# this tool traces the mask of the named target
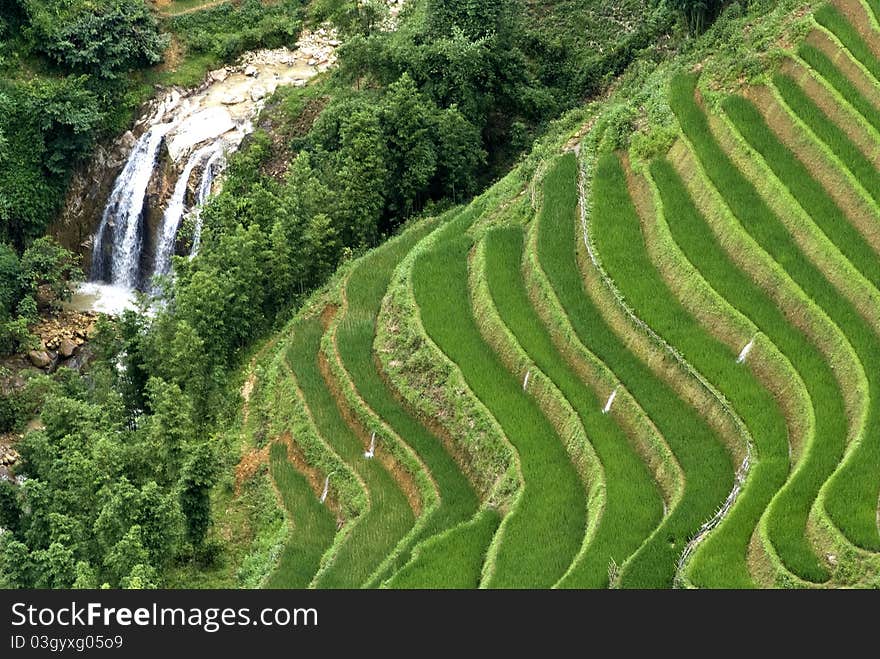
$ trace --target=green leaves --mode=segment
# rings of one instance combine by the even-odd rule
[[[28,3],[37,47],[58,64],[70,70],[85,72],[103,78],[115,78],[143,65],[152,65],[161,61],[163,52],[168,43],[167,37],[159,33],[157,21],[141,0],[116,0],[98,5],[81,1],[66,4],[62,9],[53,0],[32,0]]]

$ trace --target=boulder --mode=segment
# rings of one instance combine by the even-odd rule
[[[167,142],[168,152],[174,162],[176,162],[193,147],[202,142],[215,139],[235,128],[235,124],[228,110],[222,107],[211,107],[195,113],[174,130]]]
[[[220,100],[221,104],[226,105],[237,105],[245,101],[244,96],[228,93],[222,96]]]
[[[77,350],[78,346],[74,341],[68,338],[65,338],[60,341],[58,349],[59,353],[63,359],[67,359],[73,356]]]
[[[223,82],[228,78],[229,74],[229,69],[226,67],[222,67],[222,68],[212,71],[208,74],[212,82]]]
[[[267,89],[260,85],[256,85],[250,89],[250,96],[252,101],[256,102],[264,98],[267,94]]]
[[[253,77],[255,78],[259,76],[259,70],[253,65],[247,65],[244,70],[244,75],[249,77]]]
[[[52,359],[46,351],[40,350],[31,350],[27,355],[30,362],[37,368],[46,368],[50,367],[52,363]]]

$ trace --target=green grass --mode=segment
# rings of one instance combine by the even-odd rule
[[[838,9],[829,3],[816,11],[814,17],[818,23],[834,34],[837,38],[852,55],[858,61],[869,71],[874,78],[880,81],[880,61],[862,38],[858,32]]]
[[[427,467],[436,483],[440,494],[440,504],[420,534],[415,537],[390,568],[393,572],[407,562],[416,543],[462,522],[476,513],[479,502],[471,485],[438,438],[429,432],[392,394],[378,371],[372,348],[380,306],[394,269],[412,247],[435,224],[425,224],[368,255],[352,271],[346,284],[347,310],[337,329],[337,347],[343,364],[363,400],[413,448]],[[449,569],[465,572],[474,567],[463,563],[459,558],[475,558],[475,552],[458,552],[451,539],[447,539]],[[477,536],[461,536],[462,541],[470,543]],[[431,587],[437,587],[438,581],[433,579]],[[481,560],[475,567],[478,572],[482,564]]]
[[[663,503],[652,476],[625,434],[611,416],[601,413],[603,403],[556,351],[551,337],[531,306],[520,270],[523,247],[523,235],[520,229],[493,230],[486,238],[486,274],[492,297],[503,321],[539,369],[552,380],[576,411],[603,466],[606,483],[606,500],[598,529],[586,552],[571,569],[559,586],[577,588],[603,588],[608,586],[608,568],[611,561],[621,564],[636,551],[659,523],[663,514]]]
[[[623,568],[620,583],[625,587],[671,587],[678,558],[689,540],[726,498],[733,484],[733,469],[730,457],[719,439],[706,424],[697,411],[680,400],[670,388],[636,357],[609,327],[585,290],[574,251],[580,238],[577,217],[577,163],[574,155],[565,155],[559,159],[545,179],[545,201],[539,220],[538,257],[581,342],[612,370],[653,421],[670,446],[684,472],[685,486],[681,500],[659,527]],[[594,212],[606,212],[614,199],[606,180],[598,179],[594,191],[598,206]]]
[[[853,332],[863,325],[847,302],[800,250],[784,226],[767,205],[752,183],[736,168],[712,135],[706,117],[694,100],[695,77],[682,75],[673,81],[672,103],[680,122],[708,176],[742,226],[803,290],[841,326]],[[817,435],[821,439],[813,445],[783,493],[785,499],[773,507],[771,524],[777,528],[796,525],[801,529],[805,528],[810,503],[837,466],[845,450],[845,437],[841,435]],[[811,581],[822,581],[828,578],[827,572],[816,558],[815,563],[805,562],[792,571]],[[819,418],[825,416],[820,410]]]
[[[414,558],[387,582],[388,587],[398,589],[438,589],[442,588],[473,589],[479,587],[482,567],[488,547],[502,519],[496,510],[486,508],[477,513],[472,519],[440,535],[430,538],[416,548]]]
[[[169,15],[174,15],[199,8],[207,5],[222,4],[224,3],[216,3],[215,0],[173,0],[161,9],[162,13]]]
[[[820,75],[875,129],[880,131],[880,112],[838,68],[823,51],[804,42],[800,47],[798,51],[799,56],[815,71]]]
[[[568,568],[581,546],[585,532],[586,504],[584,487],[559,438],[533,398],[522,391],[521,380],[510,375],[498,358],[484,342],[471,313],[468,290],[467,257],[473,241],[467,236],[450,234],[448,239],[417,260],[413,273],[414,290],[425,329],[445,354],[459,366],[471,390],[491,411],[518,452],[524,483],[521,498],[504,523],[502,539],[495,560],[495,568],[488,586],[544,588],[552,586]]]
[[[848,428],[843,397],[833,372],[819,351],[805,335],[788,322],[784,314],[750,276],[741,271],[722,248],[687,192],[679,175],[667,161],[657,161],[652,165],[651,173],[661,195],[668,224],[673,238],[687,258],[714,289],[758,327],[789,360],[804,382],[815,411],[817,447],[809,451],[823,450],[818,446],[840,447],[845,443]],[[824,575],[805,535],[806,517],[817,490],[805,476],[795,476],[780,492],[769,506],[767,530],[769,540],[785,567],[797,575],[820,580]],[[772,455],[766,455],[758,445],[760,462],[752,469],[758,469],[786,479],[789,467],[787,454],[783,464],[778,464]],[[743,514],[736,505],[730,515]],[[706,545],[717,541],[710,537]]]
[[[323,327],[317,317],[301,321],[295,331],[296,335],[289,346],[287,358],[301,388],[307,405],[323,438],[350,467],[362,478],[368,489],[370,503],[369,509],[354,527],[341,547],[332,564],[321,576],[315,586],[322,588],[355,588],[361,586],[394,548],[414,523],[414,516],[405,496],[394,479],[378,460],[364,460],[362,444],[345,422],[320,372],[317,359]]]
[[[876,202],[880,204],[880,174],[871,161],[837,124],[832,121],[812,100],[790,76],[779,74],[774,77],[774,84],[787,105],[831,151],[859,182]],[[880,263],[876,266],[880,270]]]
[[[691,571],[696,584],[709,587],[744,588],[753,586],[746,558],[750,538],[764,509],[786,479],[788,468],[787,426],[783,415],[772,395],[754,376],[749,369],[736,363],[737,352],[712,337],[680,303],[653,265],[645,246],[638,215],[629,197],[625,173],[619,159],[613,154],[600,160],[596,174],[597,180],[607,182],[598,189],[610,195],[602,206],[607,211],[595,213],[593,238],[606,270],[636,313],[671,345],[678,349],[685,359],[726,397],[749,429],[760,458],[752,467],[747,484],[727,518],[710,537],[712,542],[702,547]]]
[[[877,527],[876,510],[880,481],[880,407],[880,344],[874,331],[853,306],[848,304],[838,295],[838,302],[832,307],[822,305],[848,338],[868,376],[870,405],[866,433],[855,452],[834,476],[825,501],[826,509],[834,522],[849,539],[859,546],[869,549],[880,549],[880,534]],[[777,140],[753,105],[742,99],[732,98],[724,106],[740,133],[763,157],[779,179],[792,193],[809,216],[857,270],[876,287],[880,287],[880,258],[863,237],[846,219],[844,213],[820,184],[811,177],[807,169]],[[799,116],[806,121],[806,108],[798,107]]]
[[[306,478],[293,467],[288,458],[287,445],[275,442],[270,449],[270,466],[271,474],[292,522],[291,536],[293,540],[286,545],[281,555],[277,566],[266,583],[266,588],[306,588],[317,571],[324,551],[332,544],[336,531],[336,523],[333,515],[316,497]]]

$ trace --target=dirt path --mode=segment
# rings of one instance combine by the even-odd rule
[[[178,11],[169,11],[166,9],[174,4],[171,0],[158,0],[155,4],[160,16],[164,18],[170,18],[189,14],[208,9],[224,4],[228,3],[232,0],[212,0],[203,4]],[[232,4],[239,4],[234,2]]]

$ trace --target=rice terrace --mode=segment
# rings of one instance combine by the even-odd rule
[[[390,58],[373,68],[347,63],[357,44],[410,39],[430,32],[437,1],[406,0],[369,36],[326,32],[335,50],[315,78],[279,89],[262,105],[204,209],[202,247],[179,233],[174,277],[158,278],[159,311],[127,312],[94,332],[133,360],[121,385],[113,366],[82,368],[83,385],[56,374],[17,422],[19,459],[0,489],[0,562],[7,587],[97,585],[188,587],[459,589],[880,588],[880,0],[717,2],[702,14],[686,2],[513,2],[535,25],[522,47],[524,67],[540,84],[506,95],[513,81],[474,102],[449,80],[463,71],[454,57],[430,74]],[[92,459],[141,470],[119,495],[112,476],[81,484],[50,457],[76,443]],[[28,506],[39,492],[28,479],[91,494],[52,500],[81,511],[41,527]],[[519,39],[462,24],[446,41],[488,67],[492,39]],[[161,25],[175,26],[218,8],[189,1],[161,3]],[[122,409],[138,410],[112,426],[141,440],[116,457],[98,428]],[[475,142],[482,144],[465,177],[457,172]],[[162,525],[179,525],[177,537],[151,538]],[[135,512],[139,505],[165,511],[161,520]],[[13,567],[25,555],[32,556],[29,576]],[[178,74],[147,69],[148,83]],[[119,532],[108,520],[114,514],[128,520]],[[109,512],[96,493],[119,501]],[[60,560],[74,578],[52,573]],[[434,157],[422,157],[435,130]]]

